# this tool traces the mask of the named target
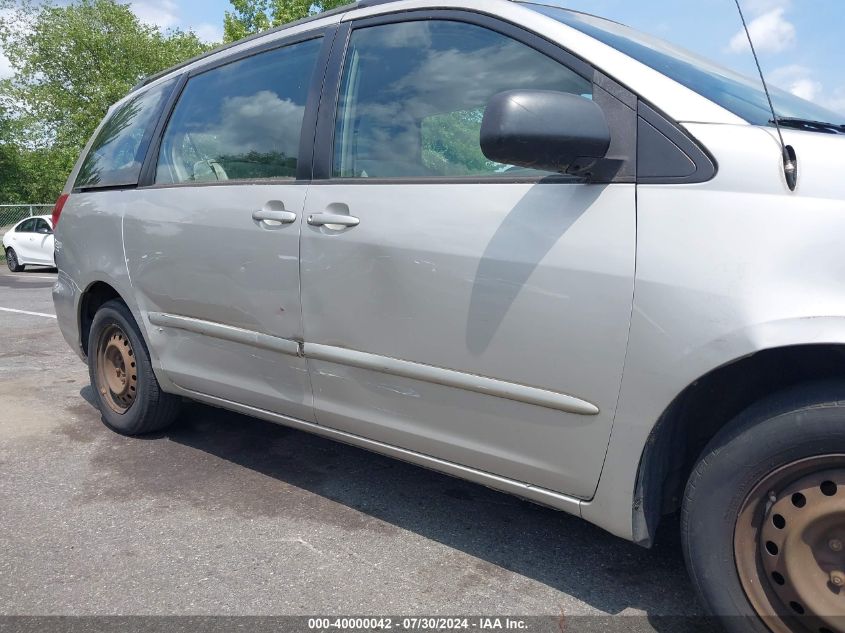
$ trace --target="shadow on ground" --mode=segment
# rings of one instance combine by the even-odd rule
[[[130,495],[167,496],[208,509],[226,508],[245,516],[296,516],[335,525],[359,535],[362,529],[383,536],[401,528],[478,558],[491,576],[507,569],[572,596],[600,611],[616,615],[629,608],[645,611],[653,627],[662,631],[717,630],[703,621],[683,565],[676,521],[665,521],[656,547],[649,551],[615,537],[575,517],[473,484],[333,441],[271,423],[198,404],[188,404],[172,429],[141,441],[113,436],[117,441],[147,448],[116,450],[109,440],[95,459],[109,474],[107,487],[97,491],[97,500],[112,495],[118,500]],[[94,422],[90,406],[84,404],[90,424],[65,431],[74,441],[94,441],[109,433]],[[150,444],[177,443],[179,450],[201,451],[206,458],[181,458]],[[94,398],[89,386],[80,393],[90,404]],[[259,476],[245,477],[244,468]]]

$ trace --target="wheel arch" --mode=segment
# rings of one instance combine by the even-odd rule
[[[89,284],[80,296],[78,313],[79,339],[82,352],[87,356],[89,334],[94,316],[99,308],[108,301],[118,299],[128,306],[127,300],[115,289],[113,285],[105,281],[98,280]]]
[[[845,343],[792,345],[765,349],[722,365],[701,376],[686,386],[665,409],[651,431],[641,454],[636,480],[632,516],[633,541],[646,546],[652,545],[662,517],[679,510],[686,483],[695,464],[708,442],[742,411],[768,395],[806,383],[835,378],[845,378]]]

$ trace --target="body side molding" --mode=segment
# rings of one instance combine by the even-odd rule
[[[300,344],[295,341],[236,327],[189,317],[149,311],[148,316],[151,324],[158,326],[180,329],[225,340],[295,356],[300,356]]]
[[[305,357],[372,370],[394,375],[462,389],[582,415],[598,415],[599,409],[596,405],[569,395],[443,368],[342,348],[306,342],[303,346]]]
[[[184,316],[155,312],[148,312],[150,323],[156,326],[174,328],[286,354],[341,364],[456,388],[581,415],[597,415],[600,410],[596,405],[570,395],[453,370],[342,348],[306,342],[301,347],[299,342],[232,326]]]

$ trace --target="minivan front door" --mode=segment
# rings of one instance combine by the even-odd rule
[[[126,212],[124,238],[131,280],[143,312],[150,321],[151,342],[169,378],[183,389],[307,420],[313,420],[313,405],[307,369],[299,349],[302,333],[299,282],[299,238],[306,187],[296,182],[303,124],[312,80],[324,71],[319,62],[322,37],[312,37],[193,74],[187,81],[161,138],[154,185],[136,190]]]
[[[305,346],[314,390],[318,423],[535,486],[583,498],[591,497],[601,470],[620,384],[632,303],[635,247],[635,184],[598,184],[491,163],[480,151],[478,135],[485,103],[493,94],[516,88],[558,90],[594,99],[592,82],[523,42],[465,19],[396,22],[363,25],[352,29],[338,86],[338,104],[327,180],[315,180],[309,189],[302,238],[302,288]]]

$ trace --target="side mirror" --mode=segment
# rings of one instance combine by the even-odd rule
[[[37,230],[38,234],[42,234],[49,235],[53,233],[53,231],[49,228],[42,227]]]
[[[495,162],[560,173],[581,174],[588,172],[595,164],[606,156],[610,145],[610,131],[603,112],[597,104],[584,97],[560,92],[535,90],[513,90],[494,95],[488,103],[483,117],[480,136],[481,149],[486,157]]]

